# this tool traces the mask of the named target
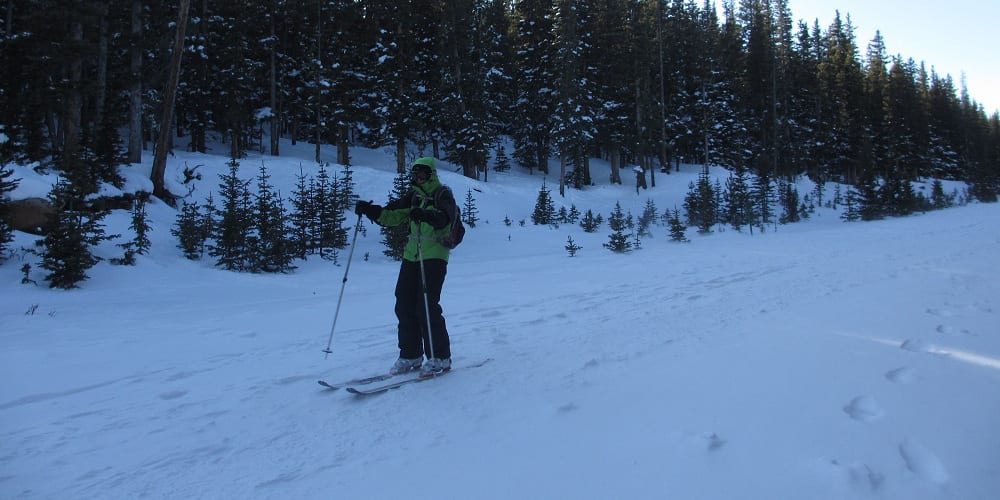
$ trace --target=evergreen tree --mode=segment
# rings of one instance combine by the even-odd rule
[[[944,193],[943,182],[939,179],[935,179],[932,185],[931,206],[935,209],[939,209],[946,208],[952,205],[953,201]]]
[[[685,234],[686,228],[681,219],[680,210],[676,208],[669,214],[668,221],[670,229],[671,240],[677,242],[685,242],[689,241]]]
[[[505,149],[503,145],[498,145],[496,152],[494,170],[497,172],[504,173],[509,171],[511,167],[510,160],[506,154]]]
[[[844,200],[843,199],[844,210],[841,215],[841,219],[847,222],[853,222],[861,220],[860,207],[859,203],[860,195],[857,190],[853,188],[849,188]]]
[[[465,224],[471,228],[474,228],[479,219],[478,216],[478,210],[475,204],[475,200],[472,193],[472,189],[468,189],[462,212],[462,219]]]
[[[348,241],[349,228],[346,224],[346,214],[348,210],[352,209],[356,200],[356,196],[354,193],[354,187],[353,172],[350,165],[344,165],[342,175],[334,178],[332,188],[332,199],[334,202],[332,216],[332,224],[334,228],[334,244],[335,248],[342,249],[347,247]]]
[[[640,236],[651,236],[649,229],[656,222],[658,213],[655,203],[652,199],[647,199],[643,212],[638,221],[638,229],[637,234]]]
[[[326,163],[321,163],[313,188],[312,198],[313,216],[313,242],[312,247],[316,249],[321,258],[337,261],[338,229],[343,229],[342,224],[338,225],[339,210],[338,201],[339,191],[337,178],[330,179]]]
[[[240,164],[233,158],[229,163],[229,174],[220,174],[219,192],[222,205],[218,212],[218,220],[213,234],[214,244],[209,249],[209,255],[216,258],[216,265],[228,270],[243,271],[247,270],[250,263],[249,242],[252,220],[252,215],[249,211],[250,202],[247,187],[250,181],[242,181],[238,175]]]
[[[571,204],[570,210],[567,215],[567,223],[573,224],[577,223],[580,217],[580,213],[575,204]]]
[[[685,197],[684,205],[687,215],[688,224],[698,227],[699,232],[706,233],[710,232],[717,219],[717,213],[716,196],[706,167],[699,175],[697,182],[689,185],[689,191]]]
[[[602,246],[616,253],[623,253],[628,251],[633,247],[633,243],[629,241],[629,237],[625,232],[627,228],[627,220],[621,208],[620,202],[616,202],[615,208],[610,215],[608,221],[612,232],[609,236],[609,241]]]
[[[567,243],[565,247],[570,257],[574,257],[578,251],[582,249],[582,247],[576,244],[573,239],[572,236],[568,236]]]
[[[390,227],[381,227],[380,231],[383,236],[382,242],[386,247],[383,254],[397,261],[402,260],[404,248],[409,238],[409,229],[408,225],[399,225]],[[399,200],[409,192],[410,188],[410,179],[408,173],[400,173],[394,178],[393,189],[388,195],[389,203]]]
[[[886,211],[877,181],[872,173],[867,173],[860,181],[856,190],[854,190],[854,200],[857,205],[857,212],[860,219],[866,221],[882,219],[885,215]]]
[[[135,265],[135,255],[144,255],[148,253],[151,245],[148,234],[152,229],[147,220],[147,213],[145,208],[146,200],[143,196],[139,196],[133,202],[133,207],[131,213],[131,221],[130,228],[136,236],[130,241],[119,245],[124,251],[124,256],[120,259],[113,259],[113,263],[125,265]]]
[[[595,215],[591,209],[588,209],[579,223],[586,233],[592,233],[597,231],[603,221],[603,217],[599,215]]]
[[[312,230],[313,226],[312,220],[314,211],[313,206],[313,187],[308,181],[306,175],[300,165],[300,170],[296,178],[296,182],[291,201],[292,211],[289,217],[291,252],[300,259],[305,259],[311,250],[313,238]]]
[[[552,197],[543,179],[543,183],[539,191],[535,206],[531,218],[532,222],[536,225],[550,225],[555,224],[555,217],[556,213]]]
[[[50,204],[57,209],[49,216],[46,235],[42,242],[42,267],[50,272],[46,277],[51,288],[74,289],[78,283],[89,278],[85,272],[102,260],[91,253],[91,248],[101,241],[116,237],[105,234],[101,220],[107,215],[107,211],[94,211],[85,205],[83,191],[65,179],[60,178],[49,194]]]
[[[13,228],[10,219],[10,204],[8,198],[9,194],[19,185],[19,179],[10,179],[13,175],[13,169],[0,160],[0,263],[3,263],[7,257],[6,245],[13,240]],[[2,134],[2,129],[0,129],[0,134]]]
[[[768,175],[762,174],[757,177],[752,190],[753,213],[755,218],[755,222],[758,226],[763,231],[767,224],[771,223],[773,219],[772,205],[775,199],[773,183]]]
[[[555,104],[551,121],[552,128],[550,134],[554,149],[559,156],[562,167],[560,175],[560,194],[564,195],[567,180],[578,190],[590,181],[586,168],[587,149],[594,137],[594,100],[592,85],[587,75],[591,73],[585,62],[585,53],[589,48],[585,33],[585,12],[579,12],[586,4],[567,0],[556,1],[556,17],[553,28],[554,58],[554,90],[552,96]],[[566,170],[571,167],[571,173],[567,179]]]
[[[753,218],[753,207],[751,194],[746,172],[744,168],[737,168],[735,172],[730,174],[726,182],[726,187],[724,198],[726,215],[725,219],[736,231],[741,231],[743,226],[752,224]]]
[[[780,195],[782,209],[782,213],[779,218],[779,223],[784,224],[798,222],[801,220],[799,195],[795,186],[790,183],[783,182],[779,188],[781,196]]]
[[[514,158],[530,171],[539,170],[544,174],[548,174],[548,159],[552,144],[553,105],[559,101],[553,97],[556,67],[552,66],[555,58],[553,1],[548,0],[523,0],[515,3],[516,27],[518,43],[515,54],[518,71],[516,78],[517,94],[514,111],[518,125],[513,131],[515,143]]]
[[[198,260],[203,256],[207,237],[211,234],[203,227],[199,203],[184,201],[174,226],[170,233],[178,239],[178,248],[182,250],[185,257],[191,260]]]
[[[256,240],[256,247],[252,258],[253,262],[251,271],[278,272],[285,273],[295,268],[291,264],[294,255],[292,246],[288,237],[289,231],[286,212],[280,195],[274,192],[266,166],[262,161],[257,178],[257,191],[252,213],[253,221],[253,230]]]

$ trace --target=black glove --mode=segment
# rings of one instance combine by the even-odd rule
[[[410,212],[410,217],[413,221],[418,222],[427,222],[429,214],[427,210],[419,207],[413,207]]]
[[[359,200],[355,206],[354,213],[359,216],[365,214],[370,209],[372,205],[372,201],[363,201]]]
[[[381,214],[383,209],[381,206],[373,204],[371,201],[366,202],[364,201],[358,201],[355,207],[355,213],[358,215],[364,215],[373,222],[377,222],[377,221]]]

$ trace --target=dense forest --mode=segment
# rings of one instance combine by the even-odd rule
[[[990,115],[949,75],[938,75],[928,63],[888,53],[881,35],[859,45],[848,14],[839,12],[830,23],[795,20],[786,0],[727,0],[719,13],[712,2],[631,0],[193,0],[9,0],[0,20],[0,134],[0,159],[58,169],[79,192],[94,191],[100,182],[117,182],[117,165],[137,162],[157,146],[204,151],[213,136],[225,140],[236,159],[252,148],[280,156],[280,138],[317,144],[316,160],[350,164],[349,145],[396,146],[398,169],[406,168],[406,144],[415,144],[464,168],[465,176],[478,177],[504,136],[512,138],[520,167],[548,172],[550,159],[559,159],[562,183],[583,187],[591,182],[587,158],[610,158],[615,182],[623,165],[642,165],[652,178],[680,162],[715,164],[771,178],[809,177],[855,184],[934,177],[967,180],[978,199],[995,201],[1000,182],[1000,115]],[[319,144],[337,144],[338,158],[321,158]]]

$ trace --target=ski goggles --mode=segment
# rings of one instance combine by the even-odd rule
[[[416,164],[411,167],[410,176],[411,182],[417,184],[421,184],[429,180],[431,176],[431,172],[430,167],[420,164]]]

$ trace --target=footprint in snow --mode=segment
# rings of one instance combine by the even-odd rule
[[[574,402],[569,402],[557,408],[557,412],[562,414],[572,412],[580,408]]]
[[[911,440],[907,439],[899,446],[899,452],[909,470],[924,479],[937,484],[945,484],[949,479],[949,475],[942,461],[933,453],[922,445]]]
[[[900,346],[901,349],[913,352],[930,352],[932,347],[930,344],[922,340],[916,339],[910,339],[903,342]]]
[[[159,398],[165,400],[171,400],[180,398],[186,395],[189,392],[185,390],[179,390],[175,391],[171,391],[159,394]]]
[[[827,463],[831,466],[836,475],[849,484],[862,490],[867,490],[875,492],[881,489],[885,479],[884,475],[867,464],[858,462],[846,463],[842,463],[835,459],[830,459]]]
[[[872,397],[868,396],[860,396],[855,398],[847,405],[843,409],[852,419],[865,422],[877,419],[884,415],[884,411]]]
[[[970,331],[966,329],[958,328],[947,325],[937,325],[936,332],[947,335],[961,334],[972,335]]]
[[[939,317],[951,317],[955,315],[952,311],[945,309],[940,309],[928,308],[926,311],[928,314]]]
[[[906,384],[912,383],[916,378],[916,371],[908,367],[901,367],[889,371],[885,374],[885,378],[895,383]]]

